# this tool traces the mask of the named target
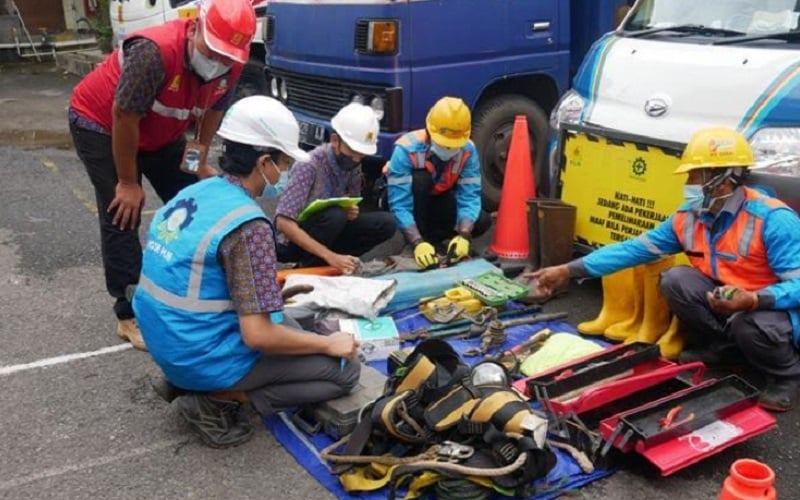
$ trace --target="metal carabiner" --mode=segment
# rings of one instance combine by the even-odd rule
[[[459,462],[470,458],[474,453],[474,448],[468,445],[464,445],[451,441],[444,441],[442,444],[437,453],[438,457],[446,460],[450,462]]]

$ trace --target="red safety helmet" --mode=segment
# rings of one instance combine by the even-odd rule
[[[204,40],[207,46],[216,53],[230,58],[244,64],[248,59],[250,46],[256,30],[256,18],[254,9],[250,0],[207,0],[202,5],[199,18],[202,24]]]

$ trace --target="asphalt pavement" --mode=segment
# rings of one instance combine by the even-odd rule
[[[69,144],[65,116],[66,102],[75,80],[45,66],[0,67],[0,195],[0,408],[0,498],[18,499],[65,498],[333,498],[262,428],[246,445],[227,450],[206,449],[190,432],[173,407],[156,398],[146,380],[159,372],[146,353],[135,351],[117,338],[110,300],[105,291],[99,249],[99,237],[91,185]],[[778,416],[778,429],[727,450],[665,479],[642,460],[633,460],[612,477],[566,495],[571,498],[643,499],[660,500],[716,498],[731,462],[744,456],[764,461],[776,471],[779,498],[793,498],[800,478],[799,451],[800,410]],[[548,303],[546,311],[567,311],[573,324],[595,316],[602,300],[597,280],[572,285],[568,295]],[[149,187],[144,227],[160,203]]]

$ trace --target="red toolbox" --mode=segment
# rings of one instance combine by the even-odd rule
[[[657,467],[663,475],[668,475],[735,444],[767,431],[776,425],[774,417],[757,406],[759,391],[737,375],[703,381],[704,365],[700,362],[678,365],[660,357],[658,345],[633,343],[629,345],[616,345],[597,353],[561,365],[539,375],[515,382],[515,387],[531,399],[539,402],[550,418],[556,433],[574,441],[564,422],[576,422],[594,437],[581,446],[592,459],[602,459],[612,447],[626,453],[635,452],[643,456]]]

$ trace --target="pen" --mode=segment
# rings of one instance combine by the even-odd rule
[[[343,371],[345,367],[347,361],[346,358],[342,357],[340,360],[340,371]]]

